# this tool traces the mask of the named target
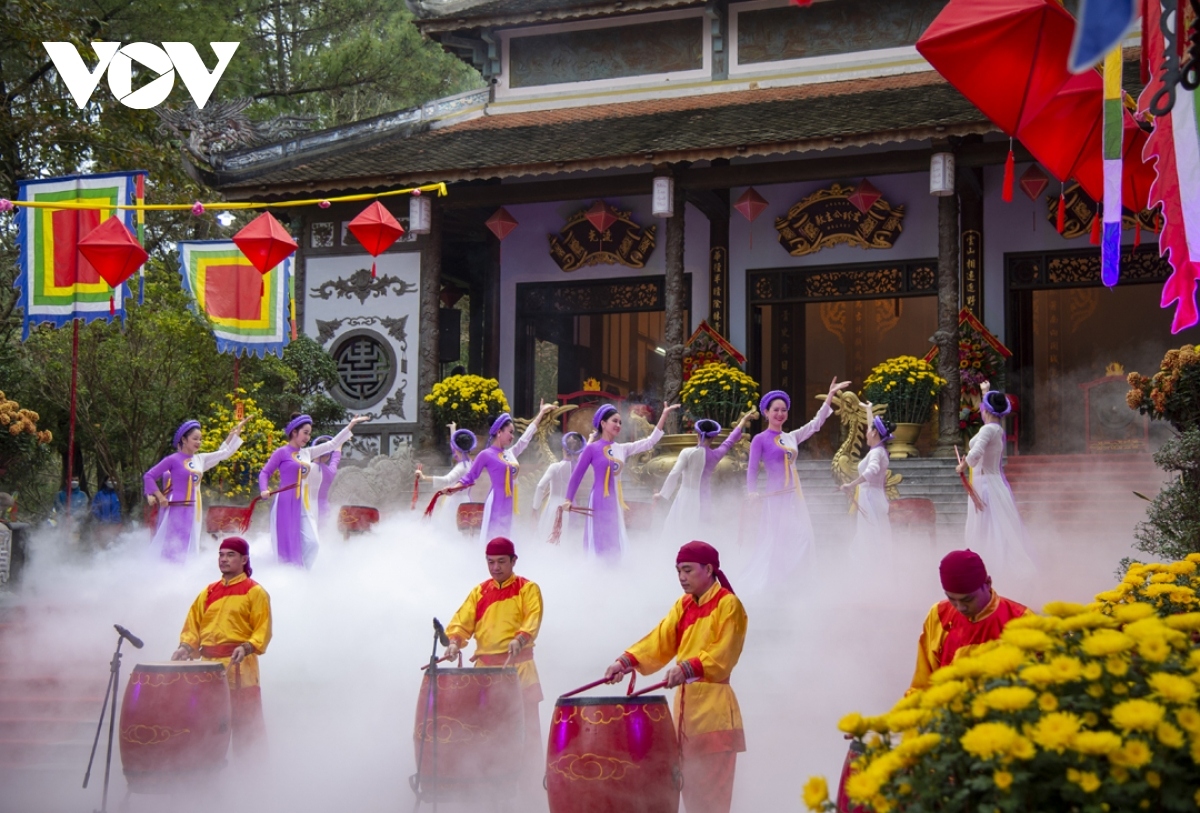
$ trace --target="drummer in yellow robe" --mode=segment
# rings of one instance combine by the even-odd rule
[[[674,713],[682,746],[683,800],[687,813],[730,813],[737,754],[746,750],[740,709],[729,679],[742,651],[748,623],[746,612],[720,568],[719,552],[706,542],[692,541],[682,547],[677,556],[677,573],[684,593],[658,627],[623,653],[605,672],[611,683],[633,669],[644,675],[656,673],[674,658],[677,663],[665,674],[668,687],[678,687]]]
[[[471,659],[477,666],[496,667],[515,666],[522,690],[525,709],[525,744],[527,751],[527,764],[531,771],[540,768],[544,746],[541,737],[539,706],[543,696],[533,655],[534,643],[540,630],[543,609],[541,591],[536,583],[513,573],[517,558],[512,540],[496,536],[486,547],[487,564],[491,578],[474,587],[445,630],[451,642],[444,653],[447,659],[455,657],[471,638],[475,637],[476,649]]]
[[[222,662],[226,667],[230,690],[233,746],[235,753],[242,757],[266,744],[259,680],[258,656],[264,654],[271,637],[271,615],[269,595],[259,584],[251,579],[248,542],[239,537],[229,537],[220,544],[218,564],[222,579],[209,585],[199,595],[189,611],[181,634],[179,648],[172,654],[172,660],[201,659]]]

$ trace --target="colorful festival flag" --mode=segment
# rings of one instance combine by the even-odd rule
[[[1081,0],[1078,23],[1073,37],[1068,66],[1073,73],[1080,73],[1090,69],[1114,49],[1120,50],[1121,41],[1136,25],[1139,4],[1134,0]]]
[[[1174,307],[1171,333],[1177,333],[1200,322],[1196,298],[1197,283],[1200,278],[1200,121],[1194,92],[1180,85],[1174,89],[1175,103],[1171,112],[1156,117],[1144,154],[1145,161],[1155,160],[1156,179],[1152,187],[1148,207],[1161,205],[1163,222],[1159,239],[1159,253],[1168,259],[1173,270],[1164,285],[1160,305],[1164,308]],[[1155,68],[1153,80],[1147,85],[1139,99],[1139,110],[1146,110],[1163,87],[1161,72],[1156,68],[1163,63],[1165,38],[1160,32],[1161,3],[1151,2],[1146,5],[1146,16],[1142,24],[1153,34],[1147,38],[1147,60]],[[1166,23],[1175,29],[1181,28],[1177,14],[1172,14]]]
[[[289,257],[265,274],[260,273],[233,242],[224,241],[184,241],[179,243],[180,269],[184,287],[193,297],[196,305],[211,321],[219,352],[237,355],[248,354],[262,356],[268,353],[280,355],[289,341],[288,318],[289,285],[294,284],[292,277],[293,261]]]
[[[19,304],[24,313],[23,339],[27,338],[32,326],[47,322],[59,327],[79,318],[86,322],[113,317],[124,319],[124,302],[130,293],[126,284],[111,289],[97,271],[79,252],[77,242],[111,216],[118,216],[128,228],[134,226],[134,211],[111,208],[69,209],[22,207],[21,202],[55,203],[82,202],[113,205],[133,205],[137,181],[145,172],[128,172],[54,178],[19,182],[16,204],[18,208],[18,276],[14,286],[21,291]]]
[[[1103,227],[1101,238],[1101,276],[1103,284],[1109,287],[1115,286],[1119,278],[1122,218],[1124,109],[1123,104],[1122,75],[1123,61],[1122,50],[1119,45],[1105,56],[1103,71],[1104,96],[1103,117],[1103,176],[1104,180]]]

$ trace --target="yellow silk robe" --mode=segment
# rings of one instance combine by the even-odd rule
[[[230,666],[230,657],[203,656],[205,660],[221,661],[226,667],[229,685],[234,688],[245,688],[259,685],[258,656],[264,653],[271,638],[271,616],[269,596],[263,588],[243,573],[228,581],[216,581],[201,592],[190,609],[179,640],[195,651],[207,648],[249,643],[253,646],[253,653],[246,656],[238,667]]]
[[[628,650],[622,658],[644,675],[656,673],[674,657],[692,682],[678,688],[675,699],[675,718],[678,722],[685,756],[728,751],[739,752],[746,750],[740,708],[728,680],[740,657],[747,629],[747,615],[739,599],[730,591],[715,583],[698,601],[688,594],[680,598],[656,628]]]
[[[474,587],[445,630],[461,649],[473,636],[477,642],[473,659],[478,666],[502,666],[507,657],[509,643],[515,638],[521,638],[523,646],[521,653],[514,659],[521,685],[527,696],[534,692],[541,699],[539,678],[533,658],[534,642],[540,629],[543,608],[541,592],[537,584],[522,577],[513,576],[500,585],[492,578]]]

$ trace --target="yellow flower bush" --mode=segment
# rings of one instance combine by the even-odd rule
[[[1200,652],[1194,634],[1200,630],[1200,612],[1193,595],[1200,554],[1172,564],[1134,565],[1117,588],[1100,594],[1091,605],[1052,602],[1043,616],[1027,616],[1009,623],[1001,639],[973,649],[932,675],[930,688],[909,694],[882,718],[847,714],[839,727],[864,749],[846,789],[852,803],[874,811],[959,813],[1063,810],[1096,813],[1136,810],[1184,811],[1200,808]],[[824,781],[810,780],[802,797],[811,810],[833,812]]]
[[[680,400],[687,415],[693,422],[705,418],[715,420],[726,428],[730,428],[744,412],[756,406],[760,396],[759,385],[752,377],[735,367],[721,363],[708,363],[693,371],[681,389]]]
[[[249,496],[258,494],[257,475],[268,461],[274,450],[286,442],[281,430],[263,413],[247,390],[240,388],[224,397],[227,403],[215,403],[210,406],[213,412],[202,422],[203,434],[201,452],[212,452],[218,449],[230,431],[238,423],[236,403],[241,402],[244,416],[248,419],[241,433],[243,444],[234,456],[220,463],[204,475],[204,484],[211,490],[226,497]]]
[[[459,375],[448,377],[435,384],[429,393],[424,396],[424,400],[431,405],[436,423],[443,426],[452,422],[460,428],[470,429],[478,434],[486,432],[490,425],[490,420],[502,413],[511,412],[509,404],[496,379],[472,375]]]
[[[860,398],[875,404],[888,404],[886,417],[898,423],[923,423],[929,420],[932,409],[942,388],[947,382],[937,375],[934,367],[928,362],[913,356],[900,356],[889,359],[873,368],[864,383]]]

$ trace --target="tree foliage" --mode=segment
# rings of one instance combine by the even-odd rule
[[[1166,471],[1176,473],[1175,478],[1161,490],[1151,503],[1147,511],[1146,521],[1138,525],[1135,536],[1137,549],[1156,557],[1171,560],[1181,559],[1192,553],[1200,552],[1200,428],[1191,428],[1167,441],[1154,456],[1156,464]]]

